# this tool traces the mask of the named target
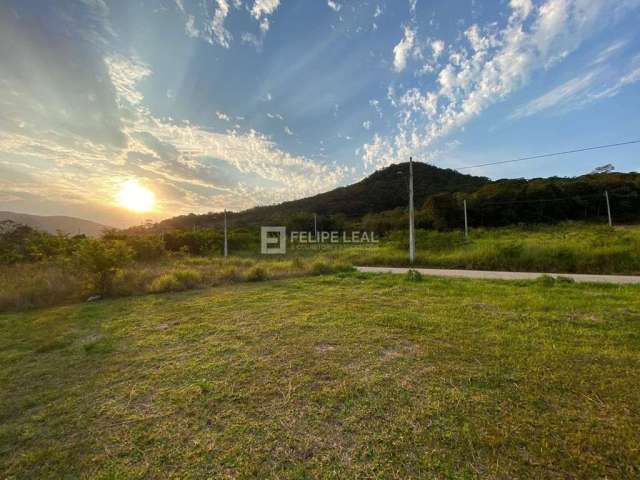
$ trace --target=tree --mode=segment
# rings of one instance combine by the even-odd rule
[[[108,293],[110,289],[113,277],[117,270],[131,261],[134,253],[132,249],[126,245],[126,243],[120,240],[100,240],[90,239],[83,242],[76,253],[76,258],[80,267],[84,269],[94,276],[95,286],[99,293],[104,294]]]

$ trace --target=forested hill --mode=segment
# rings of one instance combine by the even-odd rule
[[[376,213],[408,205],[408,191],[409,163],[403,163],[389,166],[374,173],[361,181],[354,184],[310,197],[270,206],[257,207],[231,214],[234,224],[251,226],[273,224],[290,224],[292,218],[299,216],[308,219],[309,215],[315,213],[325,218],[338,216],[348,219],[355,219],[370,213]],[[445,192],[471,192],[490,182],[488,178],[462,174],[454,170],[440,168],[427,164],[414,162],[414,189],[415,205],[420,206],[433,194]],[[220,226],[222,221],[222,213],[211,213],[202,215],[189,215],[179,216],[162,221],[155,227],[161,230],[213,226]]]

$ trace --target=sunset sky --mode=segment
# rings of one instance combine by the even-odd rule
[[[640,138],[640,0],[450,1],[402,0],[76,0],[54,1],[5,0],[0,3],[0,210],[51,215],[71,215],[119,226],[191,212],[234,210],[306,196],[358,181],[380,167],[413,158],[444,167],[455,167]],[[580,175],[608,162],[621,171],[640,171],[640,145],[465,171],[494,178]]]

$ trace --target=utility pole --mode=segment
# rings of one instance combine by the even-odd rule
[[[463,200],[464,210],[464,218],[465,234],[465,238],[469,239],[468,238],[468,229],[467,210],[467,204],[466,200],[467,199]]]
[[[227,230],[227,212],[225,208],[224,213],[224,257],[226,258],[228,255],[228,246],[227,237],[228,239]]]
[[[607,209],[609,226],[611,227],[612,225],[612,220],[610,207],[610,203],[608,193],[609,192],[605,190],[605,194]]]
[[[314,213],[314,237],[317,242],[317,215],[318,214]]]
[[[413,184],[413,168],[412,157],[410,157],[409,168],[409,236],[409,261],[413,264],[415,260],[415,238],[414,215],[414,202],[413,195],[414,197]]]

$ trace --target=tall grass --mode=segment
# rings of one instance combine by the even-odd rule
[[[418,231],[416,244],[417,255],[415,265],[429,267],[518,271],[540,271],[558,273],[613,273],[640,274],[640,227],[612,227],[569,222],[552,226],[509,227],[496,229],[476,229],[471,231],[469,239],[465,239],[462,232]],[[395,232],[384,241],[379,248],[353,248],[340,251],[340,258],[357,265],[408,266],[408,240],[405,233]]]
[[[334,260],[319,260],[313,257],[301,258],[258,259],[231,257],[191,257],[173,256],[150,262],[137,262],[118,270],[110,282],[107,296],[115,297],[203,288],[234,282],[257,281],[307,275],[331,273],[351,268],[346,263]],[[36,264],[26,263],[0,267],[0,311],[16,310],[83,301],[98,293],[90,275],[65,262],[41,262]]]

